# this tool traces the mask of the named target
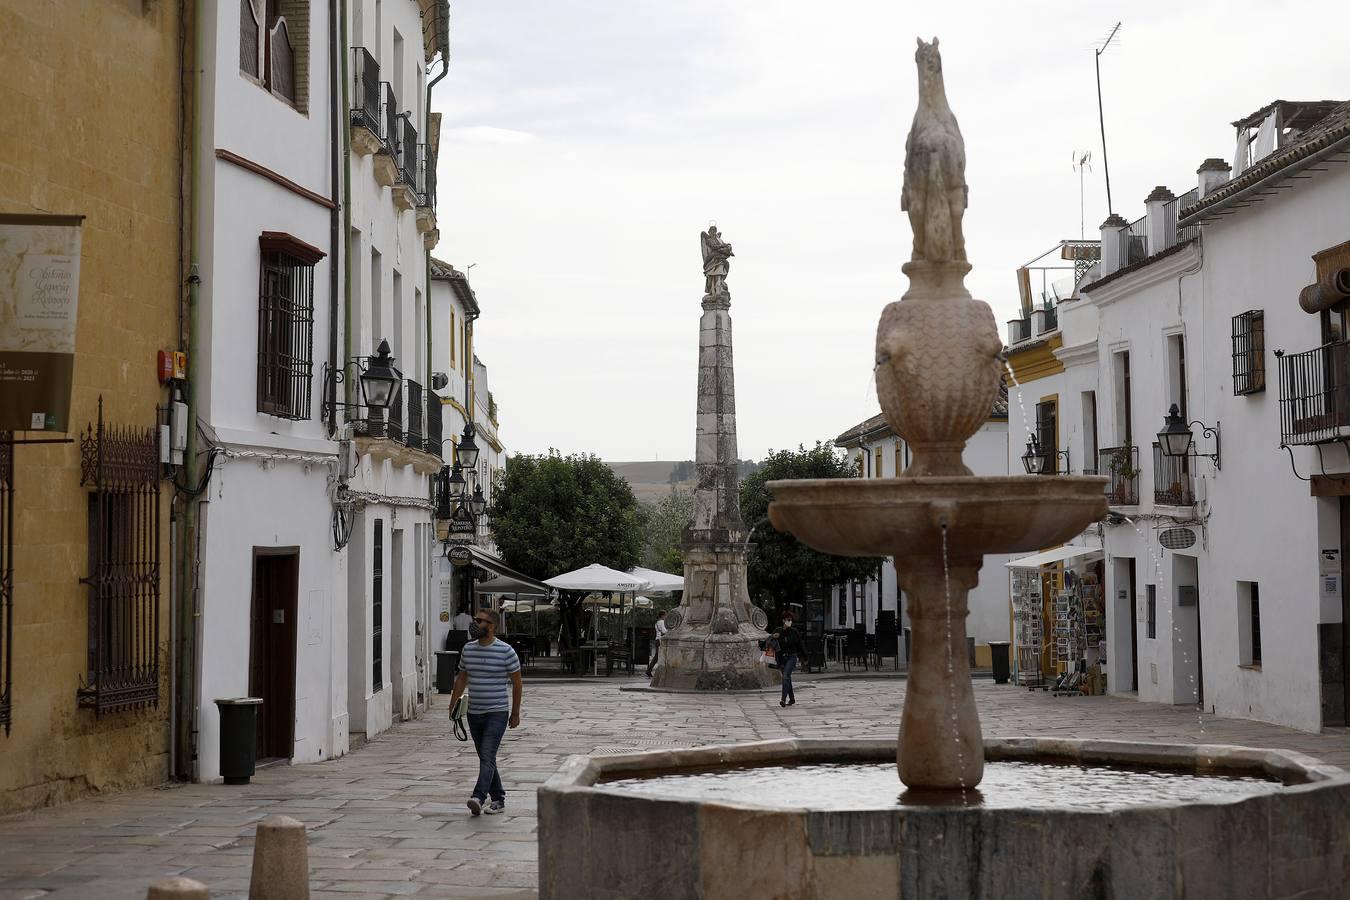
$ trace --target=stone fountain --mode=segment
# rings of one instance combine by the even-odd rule
[[[962,462],[962,450],[993,404],[1004,364],[992,311],[962,286],[968,270],[961,227],[967,196],[962,138],[945,96],[937,39],[916,51],[921,99],[906,146],[903,204],[915,233],[907,293],[883,311],[877,335],[876,390],[887,421],[911,446],[914,461],[905,478],[774,481],[770,520],[816,549],[835,554],[893,556],[909,599],[913,638],[899,740],[789,740],[570,759],[539,791],[541,898],[956,898],[1283,897],[1342,896],[1350,873],[1350,775],[1297,754],[1221,746],[1172,746],[1030,738],[983,740],[966,659],[967,593],[975,586],[984,555],[1036,550],[1062,543],[1107,513],[1104,477],[974,477]],[[898,793],[892,759],[907,790]]]

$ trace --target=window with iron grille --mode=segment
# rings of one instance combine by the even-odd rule
[[[1232,318],[1233,391],[1235,395],[1245,395],[1265,391],[1264,338],[1264,315],[1262,310],[1249,310]]]
[[[0,724],[4,727],[6,735],[10,733],[12,718],[13,588],[13,454],[12,433],[0,431]]]
[[[383,685],[383,532],[384,520],[376,518],[374,522],[372,562],[372,692],[379,692]]]
[[[1044,462],[1042,474],[1056,474],[1058,461],[1057,400],[1049,400],[1036,403],[1036,435]]]
[[[94,709],[97,714],[157,706],[159,697],[160,591],[160,539],[159,442],[158,427],[106,426],[100,397],[98,423],[81,434],[81,484],[92,488],[88,501],[89,575],[81,581],[89,587],[87,675],[77,693],[78,705]]]
[[[1146,586],[1146,635],[1148,639],[1156,639],[1157,635],[1157,608],[1156,585],[1150,584]]]
[[[309,419],[311,411],[313,360],[313,266],[325,254],[289,235],[266,231],[260,240],[261,256],[258,326],[257,407],[259,412],[289,419]]]

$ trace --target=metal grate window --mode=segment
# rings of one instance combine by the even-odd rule
[[[1248,395],[1264,391],[1266,386],[1264,355],[1264,314],[1262,310],[1249,310],[1232,318],[1232,344],[1233,390],[1235,395]]]
[[[14,486],[13,451],[12,432],[0,432],[0,722],[7,736],[10,732],[12,717],[13,590],[13,508]]]
[[[76,694],[80,706],[93,708],[97,714],[157,706],[159,697],[160,545],[159,435],[157,427],[105,426],[101,396],[97,426],[91,425],[81,436],[81,484],[92,487],[88,505],[89,575],[80,581],[88,586],[88,675]]]
[[[1146,586],[1146,635],[1148,639],[1156,639],[1157,635],[1157,610],[1156,585],[1150,584]]]
[[[1254,581],[1250,586],[1250,606],[1251,658],[1251,664],[1258,666],[1262,664],[1262,655],[1260,625],[1260,610],[1259,587]]]
[[[1175,506],[1186,506],[1193,505],[1195,501],[1188,456],[1171,456],[1165,453],[1159,443],[1153,442],[1154,464],[1154,503]]]
[[[376,518],[374,524],[372,558],[372,692],[380,692],[383,682],[383,520]]]
[[[262,258],[259,298],[257,390],[257,411],[282,418],[302,420],[311,416],[311,386],[313,367],[313,261],[296,257],[285,250],[265,249],[280,242],[265,240]]]

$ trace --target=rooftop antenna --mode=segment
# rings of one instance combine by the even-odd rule
[[[1072,167],[1080,175],[1080,240],[1085,239],[1085,188],[1084,173],[1093,171],[1090,163],[1092,155],[1091,150],[1077,150],[1073,152]]]
[[[467,266],[465,270],[465,274],[466,280],[469,278],[472,268],[479,264],[475,262]]]
[[[1109,163],[1107,154],[1102,101],[1100,70],[1100,59],[1121,27],[1121,22],[1118,21],[1111,30],[1099,48],[1095,48],[1095,59],[1099,120],[1102,142],[1103,162],[1108,203],[1108,215],[1114,214],[1111,196],[1109,173]]]

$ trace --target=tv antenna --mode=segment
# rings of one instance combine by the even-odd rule
[[[1099,111],[1099,125],[1101,133],[1104,171],[1109,215],[1114,213],[1111,196],[1109,173],[1109,163],[1107,154],[1102,99],[1100,69],[1100,59],[1109,46],[1121,27],[1121,22],[1117,21],[1099,48],[1096,48],[1094,61],[1096,69],[1097,94]]]
[[[1072,168],[1079,174],[1080,180],[1080,240],[1085,239],[1085,172],[1092,172],[1091,162],[1092,154],[1091,150],[1074,150],[1072,160]]]

